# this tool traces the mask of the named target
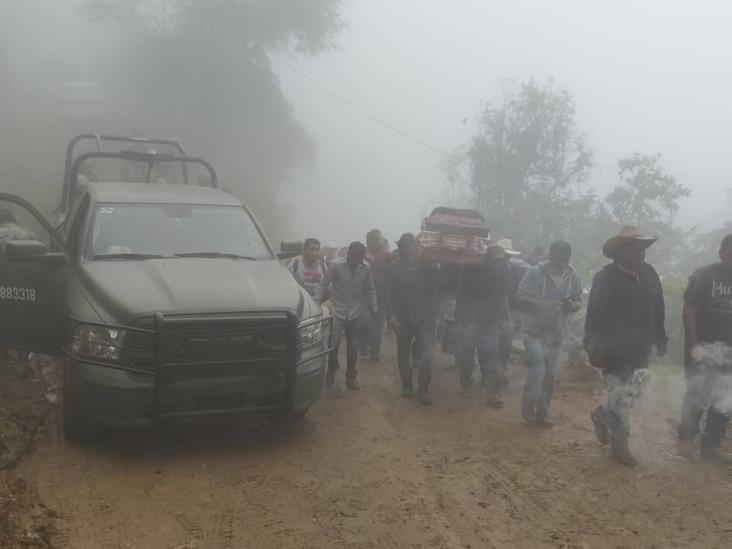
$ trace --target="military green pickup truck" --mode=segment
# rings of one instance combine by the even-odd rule
[[[186,156],[176,142],[86,135],[78,137],[69,144],[58,227],[53,227],[29,202],[13,194],[0,194],[0,238],[4,227],[23,229],[3,243],[0,252],[0,344],[63,356],[64,374],[63,412],[65,433],[72,438],[85,437],[103,425],[139,425],[191,417],[264,413],[287,418],[302,417],[321,395],[329,345],[330,321],[281,264],[254,217],[239,199],[217,187],[216,173],[206,161]],[[117,163],[129,177],[121,182],[102,182],[98,174],[111,163]],[[74,148],[90,139],[95,150],[77,155]],[[133,150],[109,150],[109,144],[134,144]],[[194,168],[204,171],[197,184],[190,184]],[[154,177],[158,172],[177,179],[173,182]],[[158,152],[161,146],[173,145],[173,153]]]

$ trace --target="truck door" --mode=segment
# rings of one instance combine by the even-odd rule
[[[68,265],[63,244],[44,217],[30,203],[15,195],[0,193],[0,346],[52,354],[60,353],[64,337],[65,295],[63,290],[64,272]]]

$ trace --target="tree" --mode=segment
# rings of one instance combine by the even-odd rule
[[[463,150],[445,159],[444,168],[454,196],[461,196],[455,189],[464,185],[469,192],[464,204],[477,208],[484,214],[495,235],[511,237],[520,249],[527,251],[538,245],[546,246],[556,238],[567,239],[573,246],[572,263],[586,287],[590,287],[594,275],[609,260],[602,255],[602,244],[625,224],[639,225],[648,233],[661,235],[661,240],[649,250],[649,259],[659,271],[663,280],[670,311],[679,309],[686,275],[690,272],[684,260],[695,255],[689,252],[696,246],[704,257],[710,257],[721,239],[723,230],[732,230],[732,224],[719,231],[698,237],[692,246],[687,233],[674,223],[681,199],[690,196],[690,190],[662,168],[660,154],[648,155],[634,154],[618,161],[619,184],[605,198],[583,188],[593,168],[593,156],[586,144],[585,135],[576,127],[574,102],[568,92],[556,89],[552,80],[542,84],[532,80],[517,87],[509,88],[500,104],[486,106],[479,121],[480,131]],[[666,315],[668,330],[673,337],[670,358],[681,361],[682,326],[680,313]],[[580,315],[574,324],[576,342],[581,341],[582,319]]]
[[[690,189],[679,183],[676,177],[666,172],[660,165],[661,154],[645,155],[637,154],[618,160],[618,172],[621,183],[607,196],[606,201],[614,218],[618,221],[636,225],[652,224],[659,225],[672,223],[679,207],[679,199],[692,195]]]
[[[220,171],[225,187],[244,193],[271,232],[277,234],[282,216],[275,221],[275,186],[283,181],[293,170],[308,164],[314,158],[315,146],[305,129],[297,122],[273,72],[268,53],[283,50],[312,55],[331,47],[343,24],[339,16],[340,0],[251,0],[210,0],[198,2],[187,0],[87,0],[86,13],[92,20],[108,25],[124,38],[115,52],[101,57],[97,65],[117,97],[111,98],[121,107],[130,128],[143,128],[145,133],[179,137],[189,149],[210,159]]]
[[[479,134],[471,140],[466,155],[470,168],[470,184],[475,204],[486,217],[490,225],[525,246],[531,246],[566,233],[568,226],[562,206],[574,199],[582,197],[581,190],[593,165],[593,156],[586,144],[585,137],[576,127],[574,101],[567,91],[557,89],[552,79],[541,84],[533,79],[518,86],[514,85],[506,88],[501,104],[487,104],[480,118]],[[459,168],[451,161],[448,173],[452,178]]]
[[[678,271],[679,263],[685,255],[684,250],[687,245],[686,236],[683,230],[675,224],[675,216],[679,208],[679,200],[691,195],[691,190],[679,183],[676,177],[666,172],[660,164],[661,154],[645,155],[636,153],[618,161],[618,174],[621,181],[605,199],[614,223],[618,226],[629,224],[640,226],[647,232],[660,237],[659,243],[649,252],[652,256],[656,267],[665,272]]]

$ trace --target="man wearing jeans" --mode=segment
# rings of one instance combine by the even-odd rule
[[[328,288],[331,288],[331,300],[334,316],[333,349],[329,361],[326,383],[329,387],[334,384],[336,371],[339,366],[338,359],[341,338],[345,333],[347,348],[346,388],[357,391],[361,388],[357,380],[358,338],[363,319],[370,308],[372,315],[379,311],[371,269],[364,261],[366,250],[362,242],[353,242],[349,247],[345,263],[334,264],[327,272],[315,293],[315,300],[321,303]]]
[[[548,260],[540,263],[527,271],[520,284],[517,293],[517,303],[525,313],[523,325],[524,339],[528,369],[522,404],[523,417],[528,424],[543,427],[551,427],[552,423],[548,419],[548,412],[551,401],[563,343],[567,332],[566,322],[569,315],[580,309],[582,289],[579,277],[569,264],[571,257],[571,246],[565,241],[556,241],[550,247]]]
[[[489,245],[483,265],[467,267],[457,297],[456,316],[459,339],[456,357],[463,393],[470,396],[473,387],[472,372],[474,368],[474,358],[477,353],[482,379],[482,384],[487,390],[487,405],[496,408],[502,408],[503,402],[500,377],[499,338],[500,320],[509,314],[507,297],[510,292],[510,281],[504,248],[497,245]]]

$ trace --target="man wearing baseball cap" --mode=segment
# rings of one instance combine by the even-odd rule
[[[552,243],[549,250],[549,259],[529,269],[521,281],[517,293],[517,303],[524,312],[522,327],[528,368],[522,404],[522,413],[527,424],[544,428],[553,426],[548,416],[563,347],[568,331],[567,325],[569,317],[580,309],[582,302],[582,286],[579,276],[570,265],[572,249],[568,242],[559,240]]]
[[[637,373],[648,367],[648,361],[653,345],[661,357],[667,351],[667,339],[665,329],[665,307],[661,282],[654,268],[645,261],[646,249],[656,242],[657,238],[644,235],[637,227],[626,226],[616,236],[609,239],[603,247],[603,254],[614,261],[595,274],[587,309],[584,345],[592,365],[602,371],[606,382],[608,395],[607,402],[599,406],[591,415],[597,437],[602,444],[610,444],[613,457],[622,464],[631,466],[637,464],[629,449],[629,410],[639,393],[640,378]]]

